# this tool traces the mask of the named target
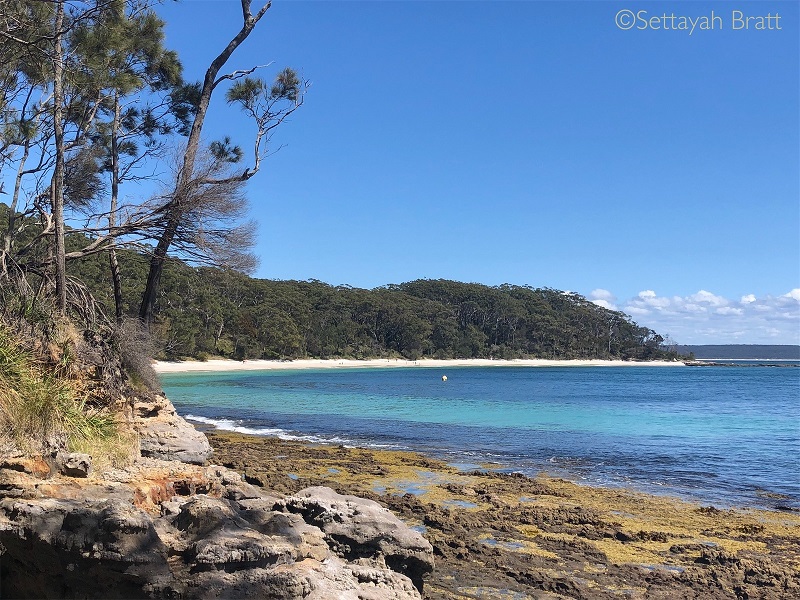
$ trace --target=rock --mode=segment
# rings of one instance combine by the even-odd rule
[[[56,457],[56,464],[60,473],[69,477],[84,478],[88,477],[91,470],[92,460],[90,455],[78,453],[59,453]]]
[[[356,565],[349,565],[339,558],[333,557],[323,562],[308,559],[298,563],[289,568],[283,567],[276,570],[272,584],[268,590],[277,597],[281,597],[282,589],[292,590],[293,597],[311,600],[405,600],[411,598],[419,598],[417,591],[408,579],[391,571]]]
[[[353,496],[341,495],[326,487],[312,487],[303,490],[277,504],[277,507],[290,513],[299,513],[308,524],[316,526],[324,532],[328,544],[337,555],[351,561],[369,557],[375,558],[393,570],[407,576],[421,593],[424,575],[433,570],[433,549],[430,543],[420,534],[412,530],[390,512],[373,501]]]
[[[223,481],[225,488],[227,498],[233,500],[240,500],[256,498],[260,498],[264,496],[264,491],[248,482],[239,473],[225,470],[223,477]]]
[[[241,516],[249,522],[250,526],[266,536],[285,538],[294,545],[294,552],[297,560],[312,558],[321,561],[331,556],[330,549],[326,543],[324,533],[318,528],[306,523],[300,515],[289,513],[277,512],[271,509],[275,506],[276,500],[265,498],[258,498],[245,500],[238,503],[242,509]]]
[[[92,474],[90,455],[55,451],[41,459],[7,458],[0,462],[0,571],[3,597],[100,598],[268,598],[277,600],[421,600],[422,576],[432,570],[432,548],[424,539],[375,502],[337,494],[327,488],[311,488],[288,500],[272,496],[225,467],[203,466],[213,453],[207,438],[178,415],[167,397],[156,395],[135,400],[130,420],[140,439],[141,458],[133,465]]]
[[[192,464],[204,464],[211,456],[213,451],[205,435],[197,430],[177,414],[171,402],[165,396],[155,395],[150,398],[140,398],[135,401],[133,426],[140,437],[140,447],[142,456],[168,460],[175,460]]]
[[[307,559],[291,564],[282,564],[270,569],[255,569],[240,573],[227,573],[223,571],[209,571],[196,573],[192,579],[191,585],[184,590],[186,598],[214,599],[218,598],[233,599],[265,598],[277,600],[420,600],[419,594],[407,578],[391,571],[351,565],[337,557],[331,557],[323,561]]]
[[[238,474],[217,466],[206,467],[144,458],[138,465],[103,473],[103,478],[73,478],[57,474],[44,481],[22,469],[0,470],[10,476],[8,486],[0,489],[0,577],[4,597],[113,598],[268,598],[276,600],[420,600],[421,575],[432,566],[430,545],[374,502],[339,495],[324,487],[306,490],[292,501],[273,497],[243,482]],[[287,510],[287,506],[304,509],[305,515]]]
[[[4,471],[14,471],[34,475],[41,478],[49,477],[52,474],[50,466],[42,457],[18,457],[4,457],[0,458],[0,473]]]
[[[157,536],[149,515],[131,506],[109,503],[88,504],[71,500],[44,499],[40,500],[12,501],[6,500],[0,503],[0,540],[5,550],[0,566],[4,597],[104,597],[113,598],[142,597],[142,589],[153,582],[169,578],[166,549]]]

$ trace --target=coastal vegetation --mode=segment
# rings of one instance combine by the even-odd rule
[[[101,338],[94,336],[82,336],[69,320],[46,314],[36,322],[14,319],[5,304],[0,321],[0,454],[21,452],[33,456],[45,456],[62,451],[84,453],[94,456],[96,465],[116,466],[127,463],[133,457],[138,441],[126,424],[124,403],[119,400],[130,388],[115,357],[122,353],[104,347]]]
[[[0,205],[0,430],[5,444],[24,452],[75,451],[93,444],[127,447],[117,426],[130,416],[132,392],[146,392],[159,385],[148,364],[157,347],[149,344],[154,301],[161,290],[161,273],[168,254],[230,269],[247,270],[252,264],[253,223],[248,222],[244,186],[259,170],[275,129],[302,104],[307,85],[290,67],[279,70],[269,82],[258,76],[258,67],[225,73],[225,64],[270,8],[269,2],[251,11],[251,0],[240,0],[241,27],[210,63],[200,83],[185,79],[179,56],[164,45],[164,23],[156,13],[154,0],[105,0],[36,2],[0,0],[0,193],[5,204]],[[203,128],[213,93],[243,112],[255,124],[250,157],[230,138],[202,140]],[[124,298],[119,256],[132,254],[147,262],[135,292]],[[122,303],[137,304],[128,320]]]
[[[2,0],[0,71],[0,172],[7,204],[0,204],[0,275],[8,322],[31,317],[33,305],[49,318],[71,320],[76,331],[91,331],[112,342],[115,338],[154,338],[157,355],[165,358],[219,356],[238,359],[320,357],[476,357],[617,358],[646,360],[677,355],[662,347],[662,337],[623,314],[598,307],[580,296],[547,288],[421,280],[367,290],[312,281],[267,281],[247,277],[257,262],[251,252],[255,226],[247,220],[246,183],[260,170],[275,129],[301,106],[309,84],[290,68],[279,69],[271,82],[255,76],[256,67],[224,73],[225,64],[269,9],[269,3],[252,12],[250,0],[241,0],[242,26],[210,63],[201,82],[185,80],[179,56],[164,45],[164,26],[149,0],[33,3]],[[231,137],[204,142],[202,136],[212,95],[224,93],[226,103],[241,110],[256,125],[250,158]]]
[[[663,337],[649,328],[639,326],[626,315],[597,306],[580,295],[546,288],[512,285],[493,286],[444,280],[420,280],[368,290],[313,281],[280,281],[255,279],[234,271],[211,268],[193,268],[175,260],[165,267],[163,289],[156,301],[152,330],[159,340],[165,358],[219,356],[237,359],[352,358],[392,357],[419,358],[575,358],[644,360],[677,358],[675,351],[665,347]],[[144,257],[128,254],[119,258],[125,282],[124,297],[135,298],[144,275]],[[103,283],[101,263],[86,260],[74,264],[76,275],[91,283],[95,297],[106,303],[113,301]],[[134,304],[125,305],[126,313],[133,314]]]
[[[357,358],[391,357],[420,358],[487,358],[614,359],[646,360],[679,358],[677,352],[654,330],[636,324],[627,315],[600,307],[578,294],[551,289],[507,284],[497,286],[442,280],[420,280],[368,289],[332,285],[319,281],[281,281],[252,278],[237,269],[190,265],[177,258],[165,261],[161,287],[154,302],[149,327],[155,354],[165,359],[218,356],[236,359]],[[70,283],[80,286],[83,302],[91,305],[92,318],[103,315],[130,330],[139,313],[141,300],[151,261],[147,252],[115,247],[113,279],[106,254],[96,253],[69,261],[67,271]],[[67,230],[66,248],[82,247],[90,243],[83,232]],[[0,203],[0,222],[8,219],[9,208]]]

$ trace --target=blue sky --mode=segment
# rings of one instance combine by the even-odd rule
[[[367,288],[421,278],[546,286],[581,293],[683,343],[800,343],[800,34],[797,2],[570,2],[318,2],[276,0],[255,31],[224,68],[228,71],[273,62],[263,75],[272,76],[278,67],[292,66],[313,83],[303,107],[274,135],[275,150],[249,188],[253,216],[259,221],[259,278],[318,280]],[[167,45],[179,51],[188,79],[201,79],[207,65],[240,27],[239,2],[188,0],[158,8],[167,25]],[[247,148],[253,132],[245,119],[225,105],[219,93],[205,129],[209,140],[228,134]],[[650,17],[718,17],[713,31],[664,29],[676,20],[622,30],[614,19],[623,8]],[[733,29],[735,9],[745,16],[781,15],[780,30]]]

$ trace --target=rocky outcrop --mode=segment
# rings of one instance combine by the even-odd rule
[[[67,477],[56,473],[45,479],[39,464],[22,461],[0,463],[0,502],[0,575],[3,597],[72,598],[248,598],[334,600],[408,600],[421,598],[422,576],[433,569],[431,545],[374,502],[337,494],[328,488],[311,488],[286,499],[273,496],[243,481],[237,473],[217,466],[204,467],[146,458],[134,466],[84,478]]]
[[[349,495],[341,495],[326,487],[314,487],[303,490],[275,505],[293,514],[300,514],[306,522],[317,527],[324,533],[327,543],[339,556],[351,560],[364,558],[377,559],[382,564],[407,575],[418,589],[422,591],[423,577],[432,570],[432,545],[418,533],[410,529],[387,509],[373,501]]]
[[[82,453],[57,453],[55,461],[60,473],[72,477],[88,477],[91,471],[92,459],[90,455]]]
[[[133,419],[133,427],[139,436],[142,456],[202,465],[211,457],[213,451],[205,435],[198,431],[178,415],[170,401],[162,395],[154,395],[150,397],[136,398],[134,402]]]

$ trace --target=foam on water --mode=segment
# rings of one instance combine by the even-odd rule
[[[187,414],[182,416],[188,420],[212,426],[216,429],[250,435],[277,437],[282,440],[326,444],[338,444],[352,447],[355,443],[349,439],[335,436],[329,437],[292,433],[281,428],[251,427],[241,424],[244,422],[227,419],[214,419],[192,414]],[[370,448],[398,449],[394,446],[385,444],[367,443]]]

